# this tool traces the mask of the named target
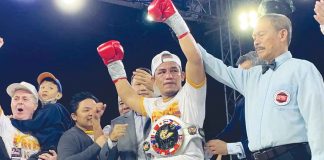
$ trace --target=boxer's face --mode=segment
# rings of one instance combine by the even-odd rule
[[[158,87],[160,91],[162,96],[171,97],[173,97],[180,89],[182,85],[181,83],[184,79],[184,74],[181,70],[178,64],[174,62],[164,62],[156,69],[154,77],[156,86]]]

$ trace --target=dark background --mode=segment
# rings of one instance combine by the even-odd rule
[[[97,54],[96,47],[105,41],[115,39],[120,41],[124,47],[125,53],[124,65],[129,76],[136,67],[150,67],[151,60],[154,55],[164,50],[168,50],[180,56],[185,61],[177,41],[173,38],[169,28],[164,24],[146,22],[143,18],[145,10],[138,10],[119,6],[95,0],[89,1],[86,7],[80,13],[68,15],[61,12],[54,6],[53,1],[45,0],[0,0],[0,36],[5,39],[5,44],[0,50],[0,103],[6,114],[11,114],[10,107],[10,98],[6,92],[6,87],[12,83],[24,81],[37,85],[36,78],[42,72],[47,71],[51,72],[61,81],[63,88],[63,98],[59,101],[68,108],[71,95],[81,91],[89,91],[93,93],[102,101],[108,105],[103,118],[103,125],[109,124],[110,120],[118,116],[117,101],[117,96],[115,88],[107,72],[106,68]],[[308,60],[314,63],[323,74],[324,68],[323,60],[324,46],[324,37],[320,32],[319,26],[313,17],[314,0],[295,0],[296,11],[290,16],[293,24],[293,34],[290,49],[294,57]],[[216,135],[226,125],[225,108],[223,85],[208,77],[208,87],[206,109],[205,128],[208,139]],[[217,26],[211,24],[192,22],[187,23],[197,41],[216,57],[220,58],[219,39],[218,31],[204,34]],[[240,35],[245,53],[252,49],[251,33],[247,33]]]

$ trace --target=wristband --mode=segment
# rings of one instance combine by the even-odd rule
[[[120,79],[126,79],[126,73],[124,67],[124,66],[121,60],[117,60],[117,61],[112,62],[107,65],[108,71],[114,83],[115,83]]]
[[[166,24],[170,26],[173,31],[175,32],[176,36],[180,39],[190,32],[190,31],[187,25],[179,13],[180,12],[177,12],[174,14],[165,21]]]

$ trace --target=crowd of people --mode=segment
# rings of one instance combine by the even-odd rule
[[[196,42],[187,25],[173,4],[171,0],[153,0],[148,7],[148,15],[154,21],[167,24],[176,35],[186,60],[185,67],[177,55],[166,51],[157,54],[152,60],[150,69],[140,67],[135,70],[129,81],[124,68],[123,59],[127,54],[122,47],[122,43],[116,40],[110,40],[98,46],[97,50],[105,65],[118,93],[118,106],[120,115],[111,121],[109,125],[101,127],[101,119],[106,108],[106,104],[102,103],[93,93],[87,92],[76,93],[72,98],[69,106],[63,105],[58,102],[63,96],[63,88],[58,78],[49,72],[43,72],[37,77],[38,88],[27,82],[13,83],[7,87],[7,92],[11,99],[11,107],[12,115],[5,116],[0,105],[0,160],[10,159],[19,160],[29,159],[58,160],[138,160],[158,159],[177,160],[197,160],[210,159],[213,155],[220,159],[222,155],[237,155],[237,159],[258,160],[324,160],[324,141],[321,137],[324,133],[324,99],[324,85],[322,76],[315,66],[309,61],[293,58],[293,54],[288,50],[291,41],[292,29],[291,21],[284,15],[272,13],[266,14],[260,17],[252,34],[255,50],[241,56],[237,63],[238,67],[227,66],[223,62],[207,52],[201,45]],[[206,73],[216,80],[236,90],[244,96],[237,103],[233,117],[228,125],[213,139],[206,141],[203,127],[206,109],[205,105],[207,88]],[[324,35],[324,0],[316,1],[314,9],[315,13],[314,18],[319,23],[321,31]],[[0,36],[0,49],[4,44],[4,40]],[[42,106],[37,106],[40,100]]]

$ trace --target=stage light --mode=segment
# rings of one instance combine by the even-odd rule
[[[56,0],[54,1],[58,8],[67,13],[74,13],[82,9],[85,5],[86,0]]]
[[[250,28],[254,28],[256,24],[258,16],[256,11],[250,10],[252,11],[242,11],[239,15],[239,25],[241,30],[246,30]]]
[[[257,24],[258,16],[258,15],[256,11],[251,11],[248,13],[249,17],[249,21],[250,27],[255,28],[256,24]]]
[[[247,18],[247,14],[244,12],[240,14],[239,17],[239,22],[241,30],[245,30],[248,29],[249,26],[246,20]]]
[[[262,0],[259,6],[259,10],[258,12],[262,15],[268,13],[276,13],[286,15],[292,14],[290,13],[294,12],[295,8],[292,0]]]

